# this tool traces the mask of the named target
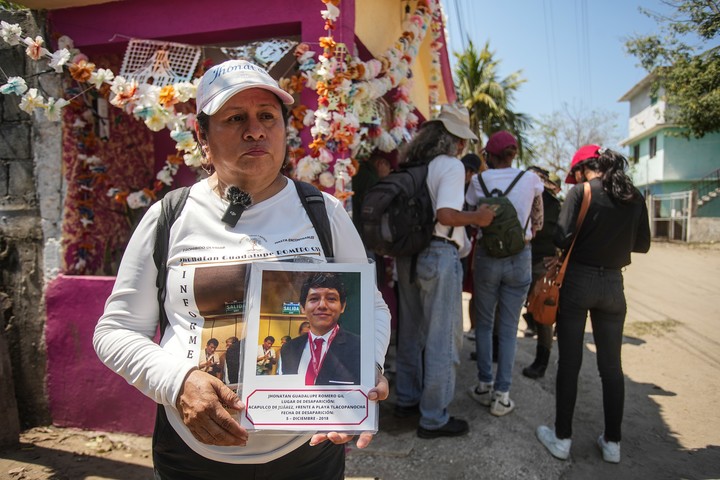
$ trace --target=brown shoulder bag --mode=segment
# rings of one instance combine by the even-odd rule
[[[538,279],[533,286],[530,295],[528,296],[527,311],[537,323],[548,325],[554,324],[556,320],[559,302],[560,289],[564,279],[565,273],[569,258],[588,209],[591,198],[590,182],[584,182],[583,200],[576,224],[575,234],[570,247],[566,252],[561,262],[559,261],[550,266],[544,276]]]

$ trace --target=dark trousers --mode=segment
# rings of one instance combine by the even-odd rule
[[[340,480],[344,478],[345,462],[345,445],[337,445],[327,441],[312,447],[307,443],[280,458],[264,464],[233,464],[214,461],[201,456],[188,447],[169,424],[163,407],[159,405],[153,438],[153,456],[155,480],[211,480],[215,479],[270,480]]]
[[[621,361],[621,352],[623,329],[626,313],[626,304],[621,271],[581,265],[570,262],[561,291],[557,322],[557,336],[559,357],[556,390],[556,417],[555,426],[557,438],[563,439],[572,437],[572,421],[577,396],[578,380],[584,349],[584,333],[588,310],[590,314],[594,340],[596,348],[597,364],[602,383],[605,430],[606,441],[621,441],[621,427],[624,404],[624,378]]]

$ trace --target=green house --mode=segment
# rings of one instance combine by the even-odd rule
[[[629,122],[629,136],[620,143],[628,148],[631,166],[630,173],[635,184],[643,193],[648,201],[653,238],[691,242],[712,242],[720,240],[720,140],[720,132],[715,132],[700,138],[685,138],[677,134],[682,130],[678,126],[666,121],[666,114],[673,107],[665,102],[662,87],[655,96],[651,89],[656,76],[651,73],[630,89],[619,101],[630,103]]]

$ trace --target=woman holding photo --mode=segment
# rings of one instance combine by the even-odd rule
[[[258,478],[279,479],[300,478],[339,479],[344,477],[345,445],[353,436],[335,432],[324,434],[246,432],[228,411],[240,412],[244,407],[235,393],[222,381],[197,369],[203,319],[199,315],[192,281],[196,265],[228,259],[259,258],[265,261],[290,257],[283,252],[298,252],[310,258],[325,260],[321,244],[294,184],[281,173],[286,160],[286,106],[294,101],[266,71],[244,60],[231,60],[207,70],[197,88],[197,135],[210,177],[193,185],[183,210],[171,228],[167,262],[167,296],[164,306],[169,322],[159,346],[151,342],[158,326],[157,271],[153,264],[152,248],[160,205],[155,203],[143,218],[127,247],[113,291],[95,331],[94,347],[103,362],[160,405],[153,440],[153,456],[156,479]],[[335,197],[323,194],[336,262],[367,262],[363,244],[342,204]],[[372,314],[375,326],[375,361],[382,366],[390,335],[389,312],[378,291]],[[380,371],[376,387],[367,392],[370,400],[377,401],[387,399],[388,385]],[[370,444],[372,433],[361,433],[357,445],[361,448]],[[229,217],[240,196],[243,208],[234,210],[234,222]],[[211,292],[222,292],[225,287],[219,279]]]

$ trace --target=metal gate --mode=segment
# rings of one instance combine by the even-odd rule
[[[649,195],[649,214],[651,221],[651,232],[652,238],[663,238],[669,240],[688,242],[690,234],[689,229],[692,212],[692,201],[693,191],[686,191],[667,194]]]

